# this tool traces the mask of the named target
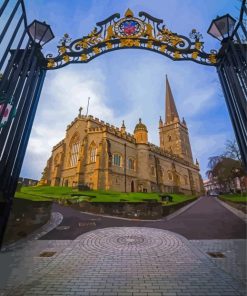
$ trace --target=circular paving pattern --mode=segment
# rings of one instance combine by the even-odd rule
[[[100,229],[84,234],[76,239],[77,246],[85,252],[92,254],[117,255],[134,255],[141,252],[143,256],[147,255],[148,257],[153,256],[161,256],[164,254],[170,254],[182,247],[183,243],[180,238],[168,231],[150,228],[128,227],[119,227],[115,228],[110,228]]]

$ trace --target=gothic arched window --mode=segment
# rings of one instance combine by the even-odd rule
[[[113,165],[118,166],[120,167],[121,165],[121,155],[117,153],[113,154]]]
[[[90,146],[89,152],[90,154],[90,162],[92,163],[96,162],[97,150],[97,149],[96,145],[93,141]]]
[[[72,167],[76,166],[78,161],[79,149],[80,144],[79,139],[79,138],[78,134],[75,134],[72,138],[69,145],[70,149],[69,156],[69,166]]]
[[[171,172],[168,172],[168,178],[169,180],[173,180],[173,176]]]
[[[128,161],[128,167],[130,170],[134,170],[135,168],[135,160],[131,158],[129,158]]]

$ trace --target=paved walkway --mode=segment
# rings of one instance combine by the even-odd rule
[[[50,241],[39,240],[31,242],[23,249],[19,249],[14,252],[0,253],[1,270],[5,275],[5,279],[2,284],[1,296],[6,295],[12,296],[23,295],[31,296],[46,295],[60,295],[127,296],[153,296],[157,295],[176,296],[229,296],[244,295],[244,287],[241,282],[235,279],[216,265],[206,255],[201,252],[190,242],[186,239],[169,231],[151,228],[131,227],[118,227],[97,230],[83,234],[73,241],[54,240]],[[57,252],[51,257],[39,257],[40,252]],[[9,271],[5,266],[9,266]]]
[[[24,245],[23,243],[16,249],[0,253],[0,296],[82,295],[107,296],[153,296],[157,295],[176,296],[224,296],[245,295],[246,289],[246,224],[214,199],[204,197],[182,213],[169,220],[163,219],[159,221],[135,221],[112,218],[82,213],[71,208],[54,205],[54,211],[62,213],[64,217],[61,224],[38,240],[29,241]],[[207,252],[219,252],[223,254],[224,258],[211,258]]]
[[[212,197],[203,197],[192,206],[179,215],[168,221],[164,219],[152,222],[149,221],[127,220],[105,217],[90,214],[82,213],[69,207],[62,206],[57,204],[54,205],[53,210],[55,212],[60,212],[64,217],[61,226],[64,226],[64,228],[55,229],[40,239],[53,239],[60,240],[75,239],[80,235],[89,231],[110,227],[148,227],[168,230],[182,235],[188,239],[246,239],[246,223],[233,213],[223,206]]]

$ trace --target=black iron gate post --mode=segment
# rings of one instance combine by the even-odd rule
[[[41,52],[42,46],[54,37],[53,33],[48,25],[35,20],[28,27],[26,24],[26,18],[23,1],[18,0],[12,12],[7,20],[3,31],[0,36],[0,44],[5,38],[10,40],[8,45],[0,60],[0,68],[2,72],[0,83],[0,248],[3,241],[4,232],[6,227],[12,204],[13,199],[31,131],[36,111],[46,72],[46,60]],[[21,16],[12,34],[8,31],[15,18],[15,14],[18,14],[18,10],[21,10]],[[9,1],[6,0],[0,10],[0,16],[4,13]],[[15,49],[11,49],[12,43],[17,39],[18,45]],[[24,22],[22,31],[19,30],[21,21]]]
[[[228,14],[213,20],[208,31],[209,34],[221,41],[222,46],[218,54],[217,70],[232,123],[238,145],[240,150],[242,161],[246,171],[247,171],[247,32],[246,23],[247,15],[246,0],[243,0],[240,15],[237,25],[235,27],[236,20]]]

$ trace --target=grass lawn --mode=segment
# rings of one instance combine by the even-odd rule
[[[247,194],[243,194],[241,197],[241,194],[230,194],[226,195],[220,195],[220,198],[233,202],[238,203],[247,203]]]
[[[58,200],[65,199],[75,199],[79,201],[102,202],[125,202],[123,201],[132,202],[142,202],[146,200],[155,200],[160,201],[159,193],[126,193],[107,191],[80,191],[73,189],[69,187],[61,187],[39,186],[34,187],[22,187],[21,192],[16,192],[15,197],[18,198],[28,199],[34,201]],[[167,205],[179,203],[195,197],[179,194],[170,194],[173,198],[173,203],[163,203]]]

